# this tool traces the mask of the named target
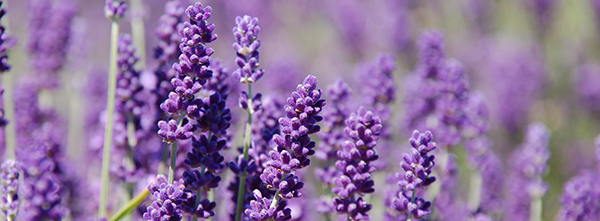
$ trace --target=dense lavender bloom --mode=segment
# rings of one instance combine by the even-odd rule
[[[258,18],[246,15],[241,17],[236,17],[236,25],[233,29],[235,40],[233,47],[237,55],[237,57],[235,61],[238,67],[234,74],[240,77],[240,82],[246,84],[250,84],[255,82],[261,78],[263,74],[263,70],[260,68],[259,53],[259,49],[261,45],[258,39],[258,35],[261,29],[258,23]]]
[[[497,46],[490,61],[488,82],[490,98],[493,102],[491,108],[494,119],[498,119],[498,123],[511,132],[515,132],[522,128],[527,121],[529,116],[529,112],[535,101],[541,94],[546,80],[543,57],[538,52],[535,48],[506,43],[501,44],[497,42]]]
[[[39,145],[29,149],[28,153],[23,155],[23,173],[24,177],[23,190],[23,198],[24,203],[19,214],[19,219],[28,220],[61,220],[68,212],[63,199],[63,195],[65,190],[63,184],[61,176],[63,172],[59,164],[58,154],[59,149],[58,145]]]
[[[600,80],[600,65],[592,64],[587,64],[579,66],[575,72],[575,76],[573,88],[575,88],[578,98],[580,106],[581,105],[591,112],[596,113],[600,110],[600,89],[595,86]]]
[[[549,133],[543,124],[534,124],[529,126],[525,140],[521,147],[512,154],[511,161],[512,162],[508,182],[508,198],[506,201],[507,210],[504,212],[509,220],[527,220],[529,217],[529,210],[532,199],[542,197],[545,192],[547,187],[542,178],[546,170],[546,164],[550,155],[548,148],[549,138]]]
[[[414,131],[409,141],[412,148],[410,153],[404,154],[401,164],[402,172],[396,174],[398,181],[399,190],[395,192],[392,199],[389,203],[390,210],[385,213],[388,220],[402,220],[413,219],[421,220],[428,216],[431,212],[431,202],[426,200],[423,196],[426,188],[437,179],[431,174],[435,163],[435,157],[429,153],[437,148],[437,144],[433,141],[433,136],[431,132],[427,131],[422,133],[418,131]]]
[[[338,80],[327,88],[327,99],[330,107],[325,109],[323,115],[324,119],[323,126],[323,130],[318,134],[321,141],[315,155],[320,159],[325,160],[335,159],[338,149],[340,149],[345,137],[344,132],[346,118],[350,115],[350,113],[348,101],[351,95],[349,87],[344,81]]]
[[[362,197],[366,194],[374,192],[374,181],[371,174],[375,169],[371,163],[379,158],[375,149],[377,142],[382,131],[382,125],[381,120],[376,114],[361,107],[346,120],[346,126],[344,131],[348,139],[343,144],[337,152],[338,159],[335,165],[338,171],[343,171],[334,180],[335,185],[332,191],[337,195],[334,199],[334,204],[335,208],[338,213],[346,214],[349,220],[369,220],[368,212],[372,206]]]
[[[414,128],[432,130],[438,138],[440,143],[445,146],[451,146],[459,143],[466,118],[464,111],[464,107],[468,99],[469,88],[463,66],[457,61],[445,58],[444,52],[442,35],[437,32],[428,32],[422,36],[420,52],[421,54],[420,62],[413,76],[408,80],[406,105],[407,107],[406,128]]]
[[[212,8],[208,7],[203,7],[199,2],[186,9],[186,13],[190,21],[185,23],[181,33],[182,37],[179,47],[182,53],[177,63],[173,64],[173,70],[176,74],[171,81],[173,88],[168,97],[160,106],[165,113],[171,115],[172,119],[159,121],[158,125],[159,129],[158,134],[167,142],[175,142],[176,139],[185,140],[190,138],[194,127],[193,123],[199,115],[201,107],[198,103],[202,104],[202,100],[196,97],[202,86],[212,75],[212,71],[209,66],[210,64],[210,57],[215,51],[206,44],[216,40],[217,35],[213,33],[214,29],[214,25],[207,22],[212,13]],[[181,115],[186,118],[184,120]]]
[[[151,127],[154,114],[148,103],[153,99],[149,91],[146,91],[142,85],[140,77],[141,73],[134,67],[140,58],[137,57],[130,35],[123,35],[119,37],[117,65],[119,74],[117,79],[116,98],[117,96],[116,107],[117,114],[115,118],[114,139],[115,150],[114,151],[116,156],[111,158],[114,162],[111,163],[113,174],[123,180],[130,181],[134,181],[142,178],[145,173],[144,169],[149,169],[150,165],[145,165],[134,158],[139,158],[140,148],[136,148],[139,142],[148,141],[151,134]],[[152,152],[160,154],[158,149],[159,145],[153,145],[149,141],[144,149],[147,153]],[[146,156],[145,162],[151,162],[152,157]]]
[[[128,7],[124,0],[106,0],[105,3],[105,16],[110,19],[112,20],[116,20],[121,19],[124,15]]]
[[[172,64],[178,61],[178,58],[180,54],[179,43],[181,39],[181,35],[180,34],[183,28],[185,13],[185,7],[181,0],[170,0],[165,5],[165,12],[159,19],[157,28],[155,32],[158,39],[157,45],[154,51],[154,58],[157,60],[158,64],[155,70],[156,82],[155,92],[158,97],[158,102],[164,101],[168,96],[168,94],[171,89],[170,79],[174,77],[175,73],[169,70]]]
[[[264,163],[268,161],[268,153],[272,144],[272,139],[275,135],[280,133],[280,129],[279,118],[283,117],[284,112],[280,111],[284,108],[284,102],[279,99],[267,97],[262,101],[262,107],[259,111],[254,113],[254,120],[252,127],[252,131],[253,145],[251,149],[249,149],[249,153],[253,160],[257,164],[259,175],[264,168]]]
[[[31,56],[31,62],[34,69],[40,75],[35,80],[44,86],[52,88],[58,86],[58,71],[63,68],[66,61],[66,57],[71,36],[71,30],[72,22],[76,12],[76,8],[73,4],[63,3],[57,3],[53,5],[44,0],[34,1],[32,7],[36,10],[41,10],[43,15],[33,15],[30,19],[30,27],[29,52]]]
[[[280,134],[275,135],[273,139],[275,146],[269,153],[270,160],[265,164],[266,167],[260,176],[261,180],[266,184],[268,188],[276,191],[275,196],[267,196],[259,191],[254,191],[255,199],[250,202],[250,208],[245,210],[245,214],[253,220],[264,220],[268,218],[282,219],[279,215],[286,216],[291,210],[285,209],[284,200],[301,196],[300,189],[304,186],[297,174],[298,170],[308,166],[311,163],[308,157],[314,154],[315,143],[310,139],[310,135],[318,132],[321,128],[316,124],[322,120],[322,116],[319,115],[325,103],[321,96],[321,91],[317,87],[317,78],[309,74],[305,79],[296,89],[287,100],[287,104],[284,108],[286,115],[279,119],[280,129]],[[279,202],[271,206],[271,197]]]
[[[143,215],[144,220],[152,221],[173,220],[183,220],[183,205],[193,200],[193,196],[190,192],[186,191],[182,180],[177,180],[170,184],[169,184],[164,176],[158,175],[148,187],[148,189],[151,193],[153,197],[152,203],[147,207],[146,211]]]
[[[5,25],[0,25],[0,73],[3,73],[9,71],[11,67],[8,63],[8,50],[10,46],[10,40],[8,35],[6,31],[6,27],[3,26]],[[0,1],[0,21],[4,21],[6,19],[3,19],[6,14],[6,9],[2,6],[4,5],[4,1]]]
[[[21,173],[21,169],[17,162],[13,160],[8,160],[1,164],[0,171],[0,193],[2,198],[0,200],[0,209],[5,217],[13,217],[13,219],[17,215],[19,203],[19,178]]]
[[[563,195],[561,201],[561,208],[558,220],[565,221],[596,220],[600,220],[600,203],[598,200],[600,197],[600,184],[596,181],[597,173],[587,171],[571,179],[565,186]]]

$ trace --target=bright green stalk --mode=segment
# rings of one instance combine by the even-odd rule
[[[141,192],[141,193],[131,200],[123,207],[113,216],[110,219],[110,221],[116,221],[120,220],[128,215],[140,205],[150,194],[149,190],[145,189]]]
[[[107,114],[104,137],[101,179],[102,186],[100,196],[98,215],[101,219],[107,216],[107,205],[110,179],[109,174],[112,140],[115,106],[116,83],[117,75],[117,53],[119,29],[119,25],[117,20],[113,20],[111,24],[111,35],[110,58],[107,101]]]
[[[140,53],[139,65],[143,70],[146,66],[146,63],[145,30],[143,15],[143,7],[142,0],[131,0],[132,12],[132,16],[131,23],[132,33],[134,41],[133,43]]]
[[[6,155],[7,159],[15,159],[16,136],[14,112],[14,102],[12,92],[12,81],[13,81],[11,73],[4,73],[3,85],[4,89],[4,97],[3,101],[4,109],[6,115],[6,119],[10,122],[6,126],[5,136],[6,146]]]
[[[251,129],[253,118],[252,90],[252,86],[249,82],[247,87],[248,93],[248,97],[247,104],[248,102],[247,111],[247,121],[245,127],[244,139],[243,148],[243,157],[244,161],[247,161],[249,157],[248,155],[248,151],[251,146],[252,139],[251,134]],[[235,221],[241,221],[244,204],[246,185],[247,171],[244,170],[240,175],[239,182],[240,182],[238,187],[236,208],[235,215]]]

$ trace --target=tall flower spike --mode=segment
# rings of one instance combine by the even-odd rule
[[[600,185],[597,181],[596,177],[596,173],[588,171],[573,178],[566,183],[561,201],[561,207],[558,220],[565,221],[594,220],[600,220],[600,203],[598,200],[600,197]]]
[[[8,71],[11,67],[8,63],[8,49],[10,46],[10,40],[8,35],[6,31],[6,27],[3,24],[5,23],[6,9],[5,11],[4,1],[0,1],[0,21],[2,21],[2,24],[0,24],[0,73],[3,73]]]
[[[456,145],[460,141],[463,128],[466,122],[466,118],[464,108],[468,100],[469,88],[463,66],[459,62],[445,58],[443,47],[443,39],[441,34],[437,32],[428,32],[421,37],[420,62],[413,76],[408,79],[406,105],[407,109],[406,128],[410,129],[414,128],[430,130],[435,133],[439,143],[445,147]]]
[[[233,47],[237,55],[236,62],[238,68],[235,72],[236,75],[240,77],[240,82],[247,84],[254,83],[262,77],[263,71],[260,67],[259,55],[260,41],[258,38],[261,29],[258,23],[258,18],[246,15],[241,17],[236,17],[236,25],[233,29],[233,33],[236,41],[233,43]]]
[[[431,132],[427,131],[422,133],[418,131],[414,131],[409,141],[411,148],[410,153],[404,154],[401,164],[402,172],[397,173],[399,190],[393,196],[391,201],[388,206],[391,207],[386,214],[386,219],[391,220],[410,220],[414,219],[419,220],[426,218],[431,212],[431,202],[425,199],[423,195],[427,187],[437,179],[432,175],[432,171],[435,164],[434,157],[430,152],[436,149],[437,145],[433,140],[433,136]]]
[[[507,209],[506,213],[508,218],[512,220],[526,220],[531,216],[530,212],[533,207],[533,201],[538,200],[544,195],[547,187],[543,180],[543,176],[546,170],[546,165],[550,155],[548,148],[549,138],[549,132],[543,124],[537,123],[529,126],[524,143],[511,156],[511,165],[509,177],[508,188],[511,193],[506,201]]]
[[[17,213],[18,213],[19,199],[18,192],[19,194],[19,180],[21,169],[17,162],[13,160],[6,160],[2,165],[0,169],[0,193],[2,197],[0,200],[0,209],[5,217],[9,220],[15,220]]]
[[[357,112],[352,114],[346,121],[346,126],[344,131],[348,139],[343,143],[342,148],[337,151],[338,159],[335,166],[339,171],[343,171],[334,180],[335,185],[332,191],[337,195],[334,199],[334,206],[337,212],[342,214],[346,214],[349,220],[369,220],[368,212],[372,206],[363,198],[365,194],[374,192],[374,181],[370,174],[376,169],[370,164],[379,158],[375,149],[377,142],[382,131],[382,126],[381,119],[374,113],[365,109],[364,107],[360,107]]]
[[[321,91],[317,87],[317,80],[315,76],[309,75],[304,80],[296,89],[287,100],[287,104],[284,108],[286,115],[279,119],[281,133],[272,137],[275,144],[274,149],[269,152],[270,160],[266,163],[266,167],[260,176],[261,180],[266,184],[269,189],[275,191],[275,195],[271,196],[267,196],[259,191],[254,191],[255,200],[250,201],[250,208],[245,210],[245,214],[253,220],[265,220],[269,218],[274,218],[279,221],[288,217],[290,210],[285,208],[285,203],[286,199],[300,197],[301,193],[299,192],[303,185],[296,173],[298,170],[308,166],[310,162],[308,157],[314,154],[315,143],[310,139],[310,135],[317,132],[321,129],[317,124],[323,118],[319,115],[325,103],[321,96]]]

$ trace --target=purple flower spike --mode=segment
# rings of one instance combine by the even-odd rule
[[[182,220],[183,216],[183,210],[182,206],[186,203],[189,203],[193,198],[192,194],[186,191],[182,181],[180,180],[175,181],[171,184],[169,184],[164,176],[158,175],[154,181],[148,186],[148,190],[152,193],[153,200],[149,206],[148,205],[143,215],[143,219],[149,221],[178,220]]]
[[[261,78],[264,72],[260,67],[259,55],[260,41],[258,38],[261,29],[258,23],[258,18],[246,15],[241,17],[235,17],[236,25],[233,29],[235,40],[233,47],[237,55],[236,62],[239,68],[235,71],[235,75],[240,77],[240,82],[246,84],[250,84],[255,82]]]
[[[8,50],[10,46],[10,39],[6,31],[6,27],[3,26],[5,25],[0,25],[0,73],[3,73],[9,71],[11,67],[8,63]],[[2,22],[3,24],[5,19],[3,19],[6,14],[6,11],[4,5],[4,1],[0,1],[0,21],[4,21]]]
[[[284,108],[286,115],[279,119],[280,129],[280,134],[275,135],[273,139],[275,146],[269,153],[269,161],[265,163],[266,167],[260,176],[261,180],[265,183],[268,188],[276,192],[275,196],[268,196],[263,192],[260,194],[254,194],[256,198],[250,202],[250,207],[243,212],[249,216],[257,216],[252,220],[265,220],[268,218],[274,218],[280,220],[279,215],[288,216],[290,211],[289,208],[285,208],[285,200],[302,196],[300,189],[304,186],[297,174],[297,170],[301,169],[308,166],[311,161],[307,158],[314,154],[315,142],[310,139],[310,135],[318,132],[321,128],[316,124],[322,120],[322,116],[319,115],[325,103],[321,96],[321,91],[317,87],[317,80],[315,76],[309,75],[304,80],[296,89],[287,100],[287,104]],[[272,201],[267,210],[265,203],[270,197],[277,202]],[[264,211],[271,211],[275,208],[275,212],[259,216],[255,214],[264,214]]]
[[[433,136],[431,132],[427,131],[423,133],[418,131],[414,131],[409,141],[412,148],[410,153],[404,155],[401,164],[402,172],[397,174],[399,189],[393,196],[389,206],[390,210],[386,213],[386,217],[390,220],[405,220],[414,219],[421,220],[428,216],[431,212],[431,202],[426,200],[423,195],[427,187],[437,179],[432,175],[432,171],[435,164],[434,157],[430,152],[436,149],[437,145],[433,140]]]
[[[321,159],[326,160],[336,158],[338,148],[339,150],[344,140],[344,133],[343,129],[345,126],[345,120],[351,114],[348,105],[348,101],[350,97],[350,90],[348,85],[342,80],[339,80],[327,88],[327,91],[329,107],[324,110],[324,114],[323,131],[318,135],[321,139],[320,145],[317,150],[316,156]]]
[[[4,217],[13,217],[13,219],[17,215],[19,203],[19,199],[18,195],[19,191],[19,180],[21,169],[19,165],[13,160],[6,160],[2,165],[0,169],[0,192],[1,196],[0,203],[0,209],[4,215]]]
[[[366,194],[374,192],[374,182],[371,173],[376,169],[370,164],[379,158],[376,152],[375,147],[382,131],[382,125],[381,120],[377,115],[372,112],[360,107],[357,112],[352,114],[346,121],[346,127],[344,131],[348,138],[337,152],[338,159],[335,165],[337,169],[342,172],[334,180],[335,185],[332,191],[337,195],[334,199],[334,206],[337,212],[342,214],[346,214],[349,220],[369,220],[368,212],[372,207],[362,198]]]
[[[128,7],[125,1],[119,0],[106,0],[105,5],[105,16],[110,19],[112,20],[116,20],[121,19],[124,15]]]
[[[527,220],[529,217],[530,208],[532,200],[543,196],[547,188],[543,180],[543,176],[546,170],[546,165],[550,155],[548,148],[549,138],[549,133],[545,126],[538,123],[529,126],[525,140],[521,147],[514,152],[511,157],[511,165],[508,186],[510,193],[510,197],[506,200],[507,218],[511,220]]]
[[[597,181],[597,174],[589,171],[572,178],[569,182],[566,183],[561,201],[562,206],[560,211],[558,220],[565,221],[596,220],[600,220],[600,200],[600,185]]]

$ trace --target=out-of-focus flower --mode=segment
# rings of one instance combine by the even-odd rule
[[[532,15],[535,21],[535,28],[538,30],[539,34],[545,34],[551,24],[554,17],[554,10],[556,6],[559,1],[555,0],[524,0],[525,5]]]
[[[529,126],[525,140],[521,147],[514,152],[511,157],[511,162],[508,179],[506,179],[508,188],[507,197],[505,202],[507,207],[505,213],[508,219],[513,220],[528,220],[532,200],[543,196],[547,188],[542,177],[546,171],[546,165],[550,155],[548,148],[549,140],[549,133],[544,125],[537,123]]]
[[[128,7],[128,5],[122,0],[106,0],[105,3],[105,16],[110,19],[112,20],[116,20],[121,19],[124,15]]]
[[[5,25],[0,25],[0,73],[3,73],[9,71],[11,67],[8,62],[8,50],[10,46],[10,40],[8,35],[6,31],[6,27],[3,26]],[[0,1],[0,21],[3,21],[7,19],[2,19],[5,17],[6,13],[5,7],[4,5],[4,1]]]
[[[587,171],[573,178],[567,182],[564,188],[564,192],[561,199],[561,209],[559,213],[559,220],[564,221],[595,220],[600,220],[600,203],[598,200],[600,197],[600,184],[596,178],[598,173]]]
[[[595,64],[586,64],[578,67],[575,72],[575,76],[573,88],[575,88],[578,98],[580,106],[581,105],[591,112],[594,113],[598,113],[600,110],[600,89],[594,85],[598,82],[600,82],[600,66]]]

